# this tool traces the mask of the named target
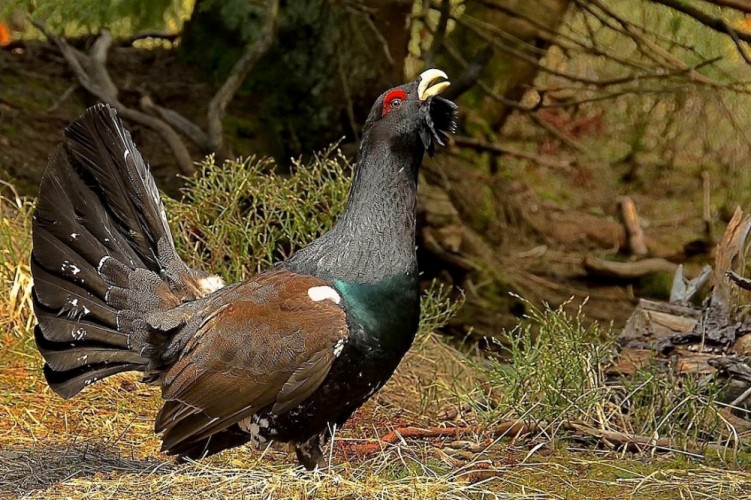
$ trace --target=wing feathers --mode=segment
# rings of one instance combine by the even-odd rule
[[[276,400],[272,410],[276,414],[283,414],[296,406],[312,394],[322,383],[329,371],[334,357],[333,350],[324,350],[315,353],[311,358],[296,370],[284,385]]]
[[[348,336],[345,312],[341,306],[329,300],[315,301],[308,296],[310,287],[330,285],[319,279],[277,269],[235,288],[232,302],[225,304],[207,320],[193,338],[190,348],[165,376],[163,387],[164,406],[158,415],[155,428],[163,433],[163,449],[170,453],[195,452],[208,438],[261,411],[271,411],[276,414],[285,413],[309,398],[323,383],[334,361],[334,345]],[[221,451],[214,446],[212,452]]]

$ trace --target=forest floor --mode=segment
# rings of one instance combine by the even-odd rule
[[[151,432],[159,401],[158,391],[126,376],[107,381],[69,402],[54,396],[45,385],[30,330],[17,334],[0,334],[0,495],[40,498],[154,498],[258,496],[276,498],[380,497],[385,498],[437,497],[452,498],[494,496],[517,498],[733,498],[751,490],[751,474],[743,470],[744,458],[730,460],[718,454],[697,458],[679,452],[627,453],[581,444],[525,437],[496,436],[484,429],[482,419],[466,408],[465,395],[476,388],[478,377],[464,357],[433,335],[423,335],[390,382],[336,436],[328,450],[331,466],[310,474],[293,467],[293,457],[285,450],[232,450],[204,461],[179,464],[159,452],[159,438]],[[526,186],[529,213],[549,212],[540,237],[509,238],[505,250],[558,304],[566,296],[592,297],[584,313],[622,326],[640,295],[662,296],[669,285],[669,275],[638,286],[600,282],[582,276],[578,265],[587,254],[612,252],[612,228],[617,226],[616,191],[613,182],[598,182],[599,171],[571,171],[565,195],[550,193],[560,178],[529,167],[515,181]],[[32,195],[50,154],[61,139],[63,129],[92,101],[74,82],[58,53],[45,45],[20,53],[0,52],[0,178],[15,185],[22,193]],[[176,109],[201,125],[203,109],[195,104],[208,101],[211,89],[174,60],[157,52],[136,57],[131,49],[112,50],[109,67],[122,88],[122,100],[134,103],[145,89],[163,105]],[[666,258],[684,253],[684,246],[702,235],[702,217],[686,194],[700,192],[700,179],[645,183],[631,193],[643,217],[651,222],[647,232],[652,251]],[[135,127],[134,136],[164,190],[174,195],[178,183],[169,149],[151,131]],[[378,439],[403,428],[417,428],[427,438]],[[253,102],[240,96],[232,109],[252,115]],[[689,262],[695,268],[710,258],[700,253]],[[663,195],[668,184],[674,195],[667,199]]]
[[[543,437],[496,437],[463,403],[462,393],[471,390],[476,379],[459,354],[431,334],[422,336],[386,387],[368,403],[336,434],[332,444],[325,449],[330,465],[311,473],[295,467],[294,455],[284,448],[258,451],[242,447],[199,462],[179,463],[159,452],[160,440],[151,430],[159,402],[158,389],[140,384],[134,376],[122,376],[98,384],[69,402],[55,396],[45,385],[30,335],[22,339],[10,334],[2,339],[3,364],[0,379],[0,497],[47,498],[379,498],[651,498],[741,498],[751,489],[751,475],[737,459],[726,461],[719,453],[696,459],[678,452],[626,453],[563,441],[551,442]],[[394,431],[407,435],[393,442],[379,441]],[[408,428],[414,433],[439,437],[410,438]]]

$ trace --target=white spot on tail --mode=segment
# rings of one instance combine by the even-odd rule
[[[346,342],[346,340],[342,338],[337,341],[333,348],[333,352],[335,357],[338,357],[341,353]]]
[[[78,329],[72,331],[71,334],[74,340],[79,341],[84,339],[87,333],[87,331],[86,330],[82,328],[78,328]]]
[[[331,287],[327,286],[316,286],[308,289],[308,295],[313,301],[317,302],[328,299],[336,304],[340,304],[341,298],[337,292]]]
[[[74,240],[78,238],[77,237],[80,235],[77,233],[71,233],[70,237]]]
[[[74,276],[80,273],[80,269],[76,265],[72,264],[67,260],[64,260],[62,264],[61,269],[62,273],[66,271],[66,268],[69,269]]]
[[[83,315],[86,315],[90,313],[90,310],[85,306],[83,306]]]
[[[74,307],[77,307],[78,303],[78,299],[77,298],[70,301],[69,302],[70,305]]]
[[[207,295],[225,286],[223,279],[219,276],[214,275],[204,278],[198,280],[198,284],[199,288],[204,295]]]
[[[102,267],[106,260],[111,258],[110,256],[106,255],[105,256],[101,258],[98,264],[97,269],[97,271],[100,275]]]

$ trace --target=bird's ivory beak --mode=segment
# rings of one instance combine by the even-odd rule
[[[430,69],[423,72],[420,76],[420,82],[418,86],[418,99],[422,102],[433,96],[438,95],[450,85],[450,82],[446,81],[448,78],[445,72],[438,69]],[[442,79],[445,81],[433,84],[437,79]]]

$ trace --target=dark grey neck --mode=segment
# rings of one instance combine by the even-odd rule
[[[319,276],[324,278],[355,283],[376,283],[387,277],[400,274],[417,274],[415,246],[417,183],[417,172],[422,159],[422,148],[392,148],[388,141],[380,141],[378,145],[366,150],[361,150],[361,157],[356,169],[347,204],[344,211],[332,229],[326,234],[304,249],[298,252],[282,265],[297,272]]]

